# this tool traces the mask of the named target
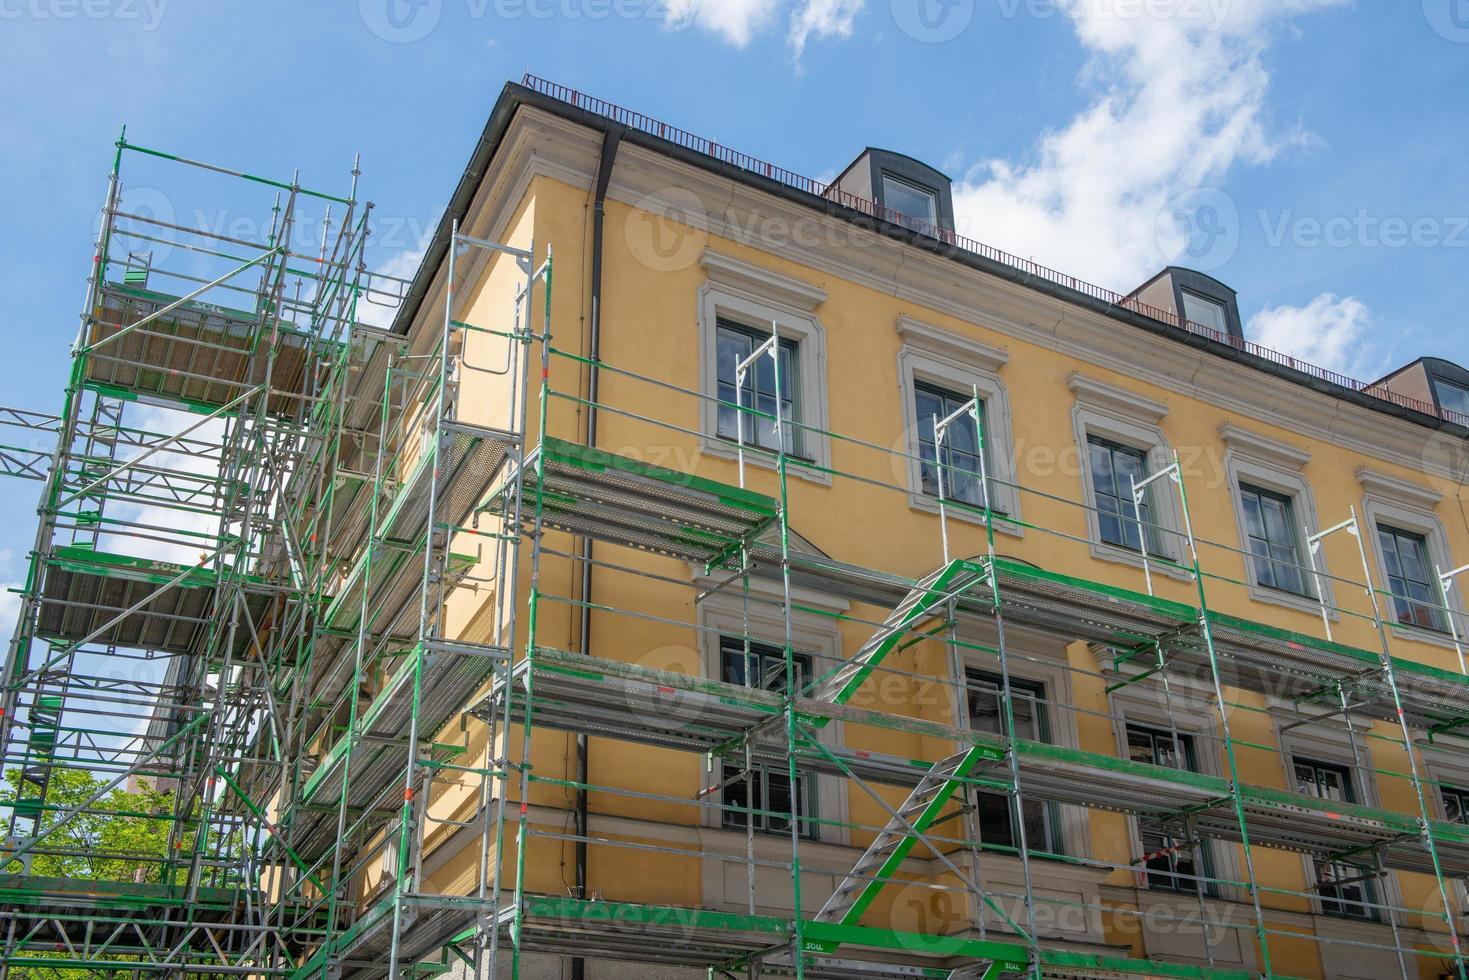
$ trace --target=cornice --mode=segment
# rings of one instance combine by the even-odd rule
[[[1009,360],[1010,356],[1008,352],[977,340],[906,316],[899,316],[896,323],[896,331],[912,347],[948,358],[987,373],[997,373]]]
[[[1167,405],[1125,388],[1093,378],[1078,372],[1068,376],[1067,385],[1080,404],[1132,419],[1142,420],[1155,425],[1165,418],[1169,410]]]
[[[701,226],[711,234],[740,242],[830,276],[850,281],[980,326],[1200,400],[1230,412],[1391,463],[1457,481],[1466,456],[1465,440],[1409,422],[1216,356],[1183,343],[1169,342],[1094,311],[913,247],[644,148],[624,144],[608,197],[633,208],[649,195],[675,188],[700,200],[707,218]],[[538,127],[524,137],[535,142],[535,152],[520,155],[517,165],[578,187],[590,187],[601,143],[590,130],[544,112],[523,107],[511,129]]]
[[[1429,487],[1363,466],[1356,470],[1357,479],[1367,492],[1391,501],[1402,503],[1428,510],[1434,509],[1443,499],[1443,494]]]
[[[716,285],[752,294],[763,300],[771,300],[805,312],[812,312],[827,299],[826,290],[797,279],[707,248],[701,256],[700,263],[707,272],[710,282]]]
[[[1228,447],[1243,455],[1255,458],[1275,465],[1294,470],[1301,470],[1313,457],[1309,451],[1292,445],[1242,428],[1226,421],[1219,429],[1220,437]]]

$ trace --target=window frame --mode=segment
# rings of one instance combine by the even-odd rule
[[[1169,412],[1168,406],[1136,392],[1075,372],[1068,378],[1067,387],[1074,393],[1073,422],[1075,434],[1076,469],[1079,476],[1085,508],[1084,521],[1092,558],[1142,568],[1142,553],[1102,541],[1096,494],[1092,477],[1088,436],[1098,436],[1145,453],[1148,473],[1158,473],[1173,463],[1173,455],[1160,424]],[[1153,529],[1148,551],[1153,573],[1188,581],[1188,571],[1175,566],[1183,559],[1182,516],[1179,497],[1171,481],[1162,481],[1150,485]]]
[[[1260,588],[1315,602],[1317,598],[1316,588],[1318,576],[1311,570],[1305,537],[1297,510],[1297,500],[1293,495],[1243,479],[1234,483],[1245,519],[1240,529],[1251,564],[1253,581]],[[1274,556],[1272,549],[1283,546],[1271,540],[1263,506],[1267,501],[1281,505],[1284,525],[1290,537],[1288,544],[1292,560],[1287,562]],[[1279,584],[1262,581],[1260,562],[1272,569],[1272,577],[1278,579],[1278,565],[1290,569],[1299,577],[1300,589],[1293,589]],[[1250,527],[1247,499],[1251,494],[1258,499],[1261,516],[1261,535],[1257,536]],[[1268,553],[1262,556],[1253,545],[1257,539],[1264,543]]]
[[[1022,801],[1022,806],[1032,803],[1039,804],[1042,825],[1047,839],[1041,848],[1028,838],[1030,857],[1044,859],[1060,858],[1068,855],[1067,840],[1059,805],[1051,802],[1027,799]],[[1012,675],[1009,680],[1012,696],[1025,692],[1035,707],[1036,740],[1049,744],[1058,744],[1051,724],[1049,686],[1045,680]],[[976,819],[981,808],[977,798],[1003,799],[1009,841],[987,840],[984,824],[980,824],[980,840],[984,845],[1001,848],[1004,853],[1013,852],[1018,858],[1019,848],[1008,794],[974,788]],[[970,727],[975,729],[972,703],[977,681],[993,686],[996,703],[1000,704],[1004,685],[1003,675],[979,666],[966,665],[964,690]],[[990,733],[1003,737],[1002,713],[998,718],[997,731]]]
[[[1145,863],[1138,870],[1146,890],[1172,894],[1199,895],[1205,898],[1217,898],[1219,890],[1216,880],[1219,876],[1213,850],[1208,840],[1201,840],[1197,852],[1202,869],[1195,868],[1190,880],[1180,879],[1175,854],[1170,862],[1171,870],[1156,873],[1175,878],[1174,885],[1156,884],[1152,880],[1154,873]],[[1184,752],[1185,769],[1179,770],[1203,775],[1204,771],[1195,733],[1179,728],[1170,729],[1139,721],[1123,719],[1123,735],[1130,759],[1131,737],[1136,732],[1146,735],[1156,743],[1162,738],[1171,741],[1175,733]],[[1158,832],[1143,830],[1138,821],[1134,821],[1134,837],[1142,848],[1146,848],[1145,837],[1151,835],[1167,843],[1178,843],[1177,839]],[[1153,765],[1165,768],[1171,768],[1157,761],[1158,755],[1155,747]]]
[[[1320,549],[1313,560],[1307,539],[1319,529],[1314,490],[1304,470],[1312,457],[1308,451],[1226,422],[1221,426],[1220,436],[1227,447],[1224,460],[1241,555],[1242,577],[1253,600],[1308,613],[1319,620],[1324,606],[1328,619],[1339,619],[1326,549]],[[1246,484],[1289,498],[1295,511],[1294,525],[1299,539],[1298,553],[1309,594],[1298,594],[1266,585],[1259,580],[1250,546],[1246,520],[1240,488]]]
[[[1122,486],[1116,463],[1119,454],[1137,460],[1141,478],[1145,480],[1152,474],[1148,453],[1144,450],[1101,434],[1088,432],[1086,444],[1086,463],[1093,495],[1093,514],[1098,524],[1098,540],[1104,545],[1136,553],[1141,559],[1145,543],[1149,554],[1159,554],[1154,526],[1157,508],[1153,504],[1153,484],[1146,487],[1140,507],[1129,489]],[[1135,547],[1125,541],[1114,541],[1107,538],[1102,504],[1104,497],[1117,501],[1118,512],[1107,512],[1105,516],[1114,518],[1124,539],[1128,537],[1127,530],[1135,524],[1139,543]],[[1095,462],[1095,450],[1101,450],[1107,454],[1112,475],[1112,490],[1107,492],[1098,489]]]
[[[781,273],[708,249],[700,259],[707,276],[697,293],[697,323],[700,367],[699,448],[711,457],[733,460],[741,454],[734,439],[719,436],[718,330],[721,319],[763,337],[769,335],[774,322],[783,341],[792,341],[797,347],[793,391],[799,392],[796,423],[801,457],[787,456],[790,475],[818,485],[830,485],[826,359],[826,331],[814,311],[827,299],[825,290]],[[747,464],[774,470],[777,464],[770,451],[752,446],[744,455]]]
[[[820,841],[820,828],[815,775],[797,773],[794,791],[788,786],[789,774],[776,767],[757,765],[752,768],[752,789],[759,802],[746,801],[746,809],[763,811],[771,798],[770,785],[773,776],[787,781],[787,793],[795,792],[802,840]],[[766,835],[786,835],[790,833],[788,817],[783,826],[771,826],[775,821],[783,819],[773,811],[761,813],[743,813],[727,809],[729,791],[737,787],[743,792],[744,780],[739,780],[721,789],[720,825],[722,829],[746,833],[746,817],[754,824],[754,833]],[[752,656],[757,657],[762,664],[767,660],[782,667],[777,685],[759,684],[762,690],[778,692],[784,689],[784,646],[750,640],[749,644]],[[720,662],[720,679],[727,683],[738,683],[728,676],[727,657],[743,658],[746,640],[742,637],[722,633],[717,639]],[[813,678],[814,656],[796,650],[794,657],[797,688],[802,688]],[[730,762],[721,762],[721,783],[739,770]],[[773,676],[763,665],[758,673],[762,679]],[[741,686],[754,687],[747,683]]]
[[[1441,570],[1459,567],[1449,546],[1449,538],[1436,509],[1444,497],[1436,489],[1362,466],[1355,473],[1364,493],[1360,512],[1365,542],[1373,566],[1374,586],[1388,587],[1387,564],[1377,532],[1378,524],[1386,524],[1426,537],[1428,544],[1428,561]],[[1452,634],[1400,623],[1394,611],[1384,608],[1383,621],[1396,639],[1429,644],[1452,650],[1454,646]],[[1446,596],[1439,592],[1439,600],[1447,602],[1448,614],[1455,617],[1455,624],[1468,624],[1461,589],[1449,588]]]
[[[1231,332],[1229,327],[1230,323],[1229,310],[1228,306],[1225,302],[1184,287],[1180,287],[1180,292],[1184,302],[1184,308],[1181,312],[1183,317],[1187,321],[1214,331],[1223,336],[1229,336]],[[1217,325],[1198,320],[1188,314],[1188,300],[1204,304],[1218,310],[1220,323]]]
[[[920,225],[919,230],[938,227],[940,203],[938,191],[922,185],[886,170],[880,170],[882,200],[884,209],[902,215],[910,223]],[[894,206],[888,195],[888,183],[895,184],[904,189],[926,196],[930,206],[927,215],[912,214]]]
[[[1435,403],[1443,410],[1469,416],[1469,387],[1446,378],[1434,377],[1432,381]],[[1463,398],[1464,407],[1458,408],[1445,403],[1442,389],[1449,389],[1456,393],[1456,397]]]
[[[716,368],[716,394],[721,403],[716,408],[715,437],[737,446],[741,444],[738,428],[732,435],[721,430],[727,403],[740,404],[735,378],[728,381],[718,375],[718,347],[725,334],[738,334],[751,345],[744,358],[767,341],[771,335],[769,329],[762,331],[743,322],[724,316],[717,316],[715,324]],[[799,340],[782,336],[779,340],[779,347],[788,353],[789,377],[781,376],[780,381],[789,385],[789,397],[782,397],[778,391],[775,397],[779,405],[790,402],[789,417],[794,424],[789,434],[790,447],[787,457],[811,461],[802,451],[806,433],[802,428],[801,353]],[[752,413],[759,410],[759,400],[766,396],[758,389],[759,377],[758,365],[752,365],[753,372],[746,375],[753,401],[744,405],[744,447],[770,453],[776,452],[772,427],[771,446],[761,440],[764,419]],[[737,390],[735,400],[727,399],[722,390],[727,385]],[[735,425],[739,426],[739,414],[735,414]]]
[[[1350,866],[1327,861],[1309,855],[1305,858],[1313,880],[1310,886],[1319,914],[1336,919],[1379,924],[1384,921],[1382,905],[1391,904],[1382,894],[1386,880],[1362,877],[1362,872]],[[1292,751],[1288,756],[1290,783],[1293,792],[1300,792],[1299,770],[1307,766],[1314,770],[1312,783],[1320,783],[1319,776],[1326,771],[1340,777],[1342,799],[1338,802],[1361,803],[1361,793],[1357,786],[1359,767]],[[1322,874],[1323,869],[1342,868],[1346,873],[1345,877],[1361,879],[1348,886],[1362,889],[1360,903],[1369,906],[1354,912],[1350,909],[1356,900],[1344,898],[1340,892],[1330,897],[1322,886],[1332,884]],[[1313,799],[1332,801],[1330,796],[1302,793]]]
[[[1418,584],[1432,591],[1438,599],[1442,600],[1441,586],[1430,567],[1436,565],[1430,536],[1415,529],[1402,527],[1391,522],[1378,520],[1371,528],[1382,562],[1382,572],[1388,600],[1392,606],[1392,625],[1414,631],[1424,631],[1445,636],[1450,635],[1445,611],[1441,605],[1415,600],[1405,591],[1400,591],[1393,583],[1393,577],[1401,579],[1405,585]],[[1404,565],[1401,542],[1410,539],[1421,548],[1427,581],[1419,582],[1409,579],[1403,571]],[[1415,621],[1405,621],[1400,603],[1406,603],[1415,609],[1428,609],[1432,622],[1428,624]],[[1386,549],[1387,538],[1393,541],[1392,553]],[[1391,570],[1394,562],[1399,570],[1400,575],[1394,576]],[[1389,562],[1389,556],[1396,561]]]
[[[937,497],[924,492],[916,405],[918,385],[928,385],[958,393],[977,391],[984,405],[986,461],[992,510],[1008,519],[995,519],[994,530],[1023,538],[1025,529],[1019,523],[1022,501],[1016,489],[1015,458],[1009,392],[1000,373],[1010,355],[977,339],[903,316],[897,319],[896,330],[903,342],[896,361],[900,380],[901,414],[905,428],[893,444],[904,452],[903,458],[894,453],[894,467],[903,466],[906,474],[910,508],[935,515],[939,509]],[[984,525],[983,512],[962,504],[947,508],[949,518]]]
[[[918,420],[917,436],[921,486],[924,494],[936,500],[939,496],[938,477],[941,468],[946,475],[944,481],[944,501],[978,509],[983,509],[984,496],[980,469],[964,470],[953,463],[938,460],[936,436],[927,443],[935,448],[934,459],[927,458],[923,436],[923,426],[933,420],[924,418],[917,405],[918,397],[925,395],[940,399],[941,410],[937,418],[946,418],[973,399],[973,394],[966,396],[959,391],[927,380],[915,379],[912,386],[914,397],[914,413]],[[956,472],[973,478],[974,500],[965,500],[951,495],[953,476]],[[975,431],[976,444],[981,430],[987,435],[990,425],[985,400],[981,394],[978,403],[979,426]],[[989,439],[973,453],[977,462],[982,460],[986,476],[991,468]],[[934,468],[935,488],[930,492],[924,478],[928,468]],[[945,455],[951,455],[956,451],[951,441],[945,441]],[[1003,510],[992,503],[992,509],[1003,515]]]

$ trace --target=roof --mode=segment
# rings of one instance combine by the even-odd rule
[[[1134,327],[1362,407],[1461,437],[1469,437],[1469,420],[1452,420],[1430,404],[1309,364],[1291,356],[1180,319],[1177,315],[938,228],[920,230],[911,220],[891,221],[876,204],[592,96],[528,75],[523,84],[507,83],[496,103],[412,281],[392,328],[406,334],[446,253],[454,222],[463,221],[518,110],[526,105],[602,133],[618,129],[625,141],[840,219],[855,223],[875,232]]]

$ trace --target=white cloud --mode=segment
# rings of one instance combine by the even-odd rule
[[[1331,293],[1323,293],[1303,307],[1286,305],[1266,308],[1251,318],[1246,331],[1248,338],[1261,345],[1291,355],[1309,363],[1353,377],[1366,378],[1379,376],[1386,366],[1379,354],[1374,354],[1366,342],[1372,327],[1372,318],[1369,309],[1354,297],[1341,298]]]
[[[1176,257],[1186,243],[1186,229],[1160,217],[1174,197],[1219,182],[1235,165],[1265,163],[1297,136],[1270,133],[1264,115],[1270,78],[1261,61],[1274,22],[1345,0],[1173,0],[1171,17],[1139,13],[1148,8],[1109,0],[1069,0],[1063,6],[1081,41],[1094,58],[1081,79],[1092,91],[1091,104],[1064,127],[1041,137],[1033,163],[992,160],[975,167],[954,189],[959,231],[982,241],[1124,292]]]
[[[391,326],[401,305],[396,298],[406,292],[408,285],[422,263],[432,236],[431,230],[423,235],[417,245],[399,252],[386,261],[376,270],[377,274],[403,280],[399,283],[383,279],[369,280],[370,291],[359,299],[357,306],[357,320],[371,326],[386,329]]]
[[[865,0],[806,0],[792,15],[789,39],[798,59],[803,52],[809,37],[847,39],[852,33],[854,20],[864,7]]]
[[[665,16],[668,24],[679,28],[694,26],[717,34],[736,47],[744,48],[759,33],[775,21],[778,13],[789,4],[784,0],[667,0]],[[851,35],[855,18],[865,6],[866,0],[796,0],[790,15],[789,41],[799,58],[811,37],[845,39]]]
[[[718,34],[737,47],[745,47],[757,32],[769,23],[782,0],[668,0],[666,17],[669,24],[679,26],[695,25]]]
[[[13,591],[24,587],[20,582],[5,582],[0,584],[0,641],[8,645],[14,631],[21,600],[20,596]]]

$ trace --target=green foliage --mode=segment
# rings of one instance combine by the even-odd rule
[[[62,823],[66,811],[82,805],[98,793],[108,782],[87,770],[59,768],[52,770],[47,793],[47,811],[42,825],[55,828],[38,847],[32,859],[30,874],[43,877],[132,882],[162,883],[162,863],[167,853],[173,803],[172,793],[160,791],[141,781],[131,790],[120,788],[110,791],[81,813]],[[13,791],[18,787],[18,773],[12,770],[5,779]],[[4,870],[13,874],[21,869],[14,864]]]

